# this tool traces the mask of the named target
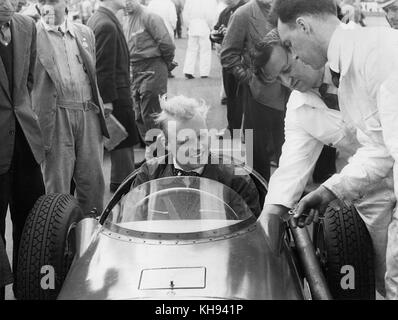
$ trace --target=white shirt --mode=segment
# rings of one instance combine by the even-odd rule
[[[174,39],[174,31],[176,27],[177,21],[177,16],[175,4],[170,0],[151,0],[151,2],[149,3],[147,8],[154,13],[158,15],[163,19],[169,33],[172,39]]]
[[[188,35],[193,36],[209,36],[211,30],[216,23],[217,15],[217,2],[214,0],[186,0],[183,13],[183,17],[184,21],[188,28]]]
[[[279,163],[279,167],[271,177],[269,184],[268,193],[265,200],[265,204],[276,204],[291,208],[295,206],[300,199],[307,183],[315,167],[317,161],[324,145],[332,146],[336,148],[340,159],[344,166],[355,152],[359,145],[355,135],[355,130],[352,125],[343,121],[341,112],[328,108],[321,98],[318,90],[312,90],[304,93],[294,90],[291,95],[287,104],[287,108],[285,120],[285,142],[282,148],[282,154]]]
[[[331,69],[340,74],[339,96],[340,108],[344,117],[353,123],[357,129],[357,136],[361,146],[348,164],[340,173],[333,176],[323,185],[331,190],[338,198],[349,204],[361,199],[369,188],[383,179],[390,178],[394,167],[395,195],[398,191],[398,169],[397,165],[398,155],[398,30],[381,27],[375,28],[361,28],[351,22],[349,25],[342,24],[336,29],[331,39],[328,50],[328,58]]]

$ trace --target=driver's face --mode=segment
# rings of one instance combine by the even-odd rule
[[[197,114],[192,119],[184,121],[174,120],[169,121],[168,126],[167,141],[169,150],[173,155],[177,162],[184,170],[189,171],[202,167],[207,164],[209,152],[209,133],[204,118]]]
[[[322,71],[313,69],[312,67],[304,63],[285,48],[281,46],[275,46],[272,53],[269,61],[263,69],[263,72],[270,77],[281,83],[285,86],[298,91],[304,92],[309,90],[317,85],[323,73]]]

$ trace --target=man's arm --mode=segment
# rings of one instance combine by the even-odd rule
[[[249,84],[249,83],[253,76],[253,74],[249,68],[244,65],[242,61],[242,57],[244,53],[245,47],[246,34],[247,26],[248,20],[247,22],[246,16],[242,15],[239,9],[232,16],[227,29],[224,39],[220,57],[223,68],[230,72],[240,81]]]
[[[36,61],[37,53],[37,32],[36,27],[32,19],[31,23],[32,27],[32,37],[30,51],[30,56],[29,71],[27,81],[27,85],[29,93],[32,91],[34,82],[34,77]]]
[[[97,61],[96,66],[98,81],[98,85],[101,96],[105,104],[109,104],[118,99],[116,83],[116,70],[117,48],[117,42],[118,32],[116,28],[113,24],[107,23],[94,28],[94,32],[96,40],[96,53]]]
[[[148,15],[147,24],[147,30],[158,45],[163,58],[168,66],[172,63],[174,58],[175,52],[175,46],[166,27],[162,18],[155,14],[152,13]]]
[[[273,214],[285,214],[289,209],[294,207],[300,199],[302,195],[315,166],[323,147],[323,143],[311,134],[308,130],[309,128],[308,123],[324,123],[327,127],[329,124],[326,117],[309,106],[302,106],[294,110],[288,110],[285,121],[285,142],[282,149],[282,153],[279,164],[279,167],[271,177],[265,202],[264,211]],[[306,112],[302,117],[298,117],[296,112]]]

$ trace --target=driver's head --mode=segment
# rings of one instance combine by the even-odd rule
[[[252,52],[252,62],[255,73],[263,83],[271,83],[277,81],[289,88],[304,92],[321,85],[323,77],[324,69],[316,70],[304,63],[286,47],[282,43],[277,30],[274,29],[264,37],[263,40],[256,44],[255,48]]]
[[[183,96],[178,96],[168,99],[165,97],[161,97],[161,104],[162,112],[157,115],[156,120],[161,127],[165,137],[167,149],[173,156],[176,161],[184,170],[189,171],[202,167],[208,162],[209,150],[209,134],[205,119],[208,108],[204,103],[199,103],[197,100]]]

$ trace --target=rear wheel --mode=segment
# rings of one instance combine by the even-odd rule
[[[314,238],[315,249],[323,270],[331,292],[334,299],[343,300],[350,300],[354,299],[367,300],[375,299],[375,279],[373,253],[373,248],[371,239],[365,224],[354,208],[348,208],[342,207],[334,203],[329,206],[325,213],[324,219],[319,223],[314,225]]]
[[[49,194],[39,198],[29,215],[26,222],[19,250],[19,256],[18,260],[16,297],[19,299],[30,299],[49,300],[56,299],[71,265],[75,252],[74,229],[76,225],[83,217],[82,212],[76,201],[71,195],[61,194]]]

